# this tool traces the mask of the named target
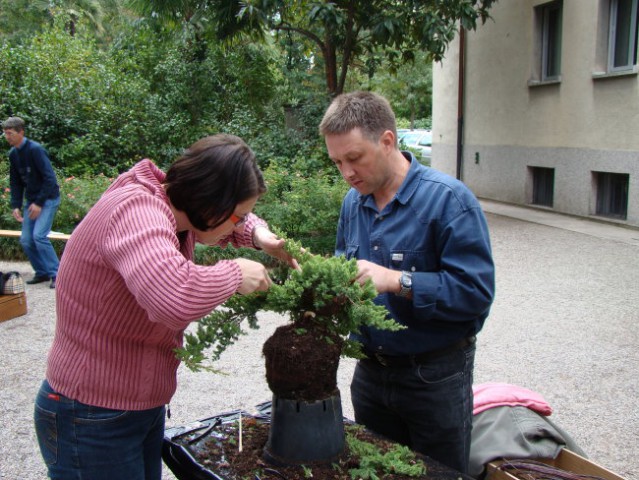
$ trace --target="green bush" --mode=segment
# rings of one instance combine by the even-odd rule
[[[81,36],[72,37],[57,25],[22,45],[0,45],[0,114],[4,118],[10,115],[22,116],[27,123],[27,136],[45,145],[56,167],[64,169],[68,175],[75,174],[104,172],[113,174],[138,160],[147,146],[146,133],[151,123],[148,113],[153,111],[146,106],[150,103],[148,83],[144,78],[131,72],[123,75],[116,64],[88,38]]]
[[[203,55],[194,57],[191,37],[177,41],[164,38],[141,23],[123,31],[116,41],[105,51],[81,30],[73,37],[66,32],[60,21],[54,26],[20,44],[0,43],[0,117],[21,116],[27,123],[27,136],[41,143],[47,148],[55,166],[69,175],[98,174],[114,175],[125,170],[142,158],[151,158],[165,168],[187,146],[204,135],[224,131],[236,133],[229,128],[239,112],[247,114],[245,125],[251,125],[248,119],[262,118],[270,104],[274,90],[268,49],[250,44],[239,44],[226,48],[214,43],[203,43]]]
[[[306,176],[301,172],[304,168],[289,168],[273,165],[264,172],[268,190],[264,197],[260,199],[255,209],[256,213],[266,220],[273,226],[283,231],[287,237],[300,241],[318,254],[330,255],[334,253],[336,232],[342,200],[349,186],[332,171],[317,170],[312,176]]]
[[[62,178],[58,177],[60,186],[61,200],[61,204],[55,219],[53,226],[53,230],[67,233],[71,233],[112,182],[114,178],[110,178],[102,174],[93,176],[71,177]]]

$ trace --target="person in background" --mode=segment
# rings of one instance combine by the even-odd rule
[[[461,182],[419,163],[412,154],[398,150],[395,116],[387,100],[373,92],[352,92],[335,97],[318,127],[325,140],[329,156],[351,188],[343,200],[337,232],[336,254],[358,259],[358,282],[372,280],[379,294],[375,301],[386,307],[390,316],[407,328],[396,332],[364,329],[354,337],[362,343],[366,358],[357,363],[350,387],[356,422],[380,434],[426,455],[462,473],[468,470],[473,408],[472,387],[476,337],[488,315],[494,297],[494,268],[487,224],[477,199]]]
[[[88,478],[93,479],[161,480],[161,452],[164,433],[165,408],[175,391],[178,362],[174,350],[182,345],[183,333],[188,324],[205,316],[233,295],[267,290],[272,284],[265,265],[247,259],[221,260],[209,267],[193,263],[195,243],[258,248],[298,269],[297,263],[283,249],[284,241],[271,232],[266,223],[251,212],[259,197],[267,190],[252,150],[238,137],[220,134],[203,138],[189,147],[164,173],[147,158],[116,179],[73,232],[65,248],[58,276],[55,337],[49,354],[46,376],[35,401],[35,426],[40,448],[52,479]]]
[[[50,281],[50,288],[55,288],[59,259],[48,237],[57,211],[60,204],[60,189],[47,152],[40,144],[25,137],[25,121],[18,117],[10,117],[3,122],[4,135],[11,148],[9,152],[10,168],[10,182],[12,215],[17,221],[22,223],[20,242],[25,253],[35,271],[34,277],[25,283],[34,284]]]

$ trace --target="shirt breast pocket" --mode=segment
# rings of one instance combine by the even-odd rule
[[[390,264],[392,269],[396,270],[412,272],[428,272],[437,270],[436,256],[424,250],[392,250],[390,256]]]

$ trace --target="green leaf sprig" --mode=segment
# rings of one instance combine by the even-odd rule
[[[285,250],[300,263],[300,270],[278,268],[271,272],[275,284],[266,292],[258,292],[248,295],[234,295],[220,308],[200,320],[195,333],[185,333],[185,346],[177,351],[178,356],[191,370],[214,369],[205,365],[205,361],[215,362],[226,349],[245,333],[241,325],[246,320],[250,328],[258,329],[257,311],[271,311],[288,315],[293,323],[310,314],[316,323],[320,324],[326,332],[342,337],[345,341],[342,351],[342,357],[362,358],[361,345],[348,337],[350,333],[357,333],[363,325],[395,332],[404,327],[388,317],[385,307],[375,304],[372,300],[378,295],[371,280],[362,285],[355,281],[357,274],[357,264],[355,259],[348,260],[343,257],[324,257],[313,254],[299,243],[286,238]],[[275,232],[283,238],[282,232]]]

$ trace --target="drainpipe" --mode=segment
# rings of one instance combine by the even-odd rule
[[[465,29],[460,26],[459,43],[459,54],[458,77],[458,104],[457,127],[457,151],[456,174],[456,178],[460,180],[462,179],[463,156],[463,137],[464,115],[464,102],[465,80],[464,76],[465,72]]]

